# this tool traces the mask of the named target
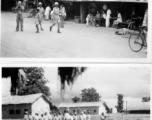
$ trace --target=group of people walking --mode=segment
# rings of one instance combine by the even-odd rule
[[[51,9],[48,5],[44,11],[44,7],[43,9],[42,4],[43,3],[39,2],[38,7],[36,9],[35,23],[36,29],[36,33],[39,33],[40,32],[39,28],[39,26],[42,32],[44,30],[42,26],[42,25],[44,18],[47,20],[51,19],[50,18],[51,15],[52,26],[51,24],[50,29],[51,32],[54,25],[55,26],[56,23],[58,27],[57,32],[57,33],[61,33],[60,28],[60,27],[64,28],[64,20],[66,16],[66,14],[65,7],[62,5],[61,4],[59,9],[59,3],[57,2],[55,2],[52,12]],[[18,1],[18,4],[16,8],[15,9],[17,10],[17,14],[16,21],[17,22],[16,31],[19,31],[19,24],[21,28],[21,31],[23,31],[23,14],[24,8],[21,1]]]

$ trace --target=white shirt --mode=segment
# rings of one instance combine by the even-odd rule
[[[65,113],[65,116],[66,120],[68,120],[70,116],[69,113]]]
[[[86,114],[83,114],[83,120],[86,120]]]
[[[117,20],[118,22],[122,22],[122,17],[120,13],[119,12]]]
[[[43,119],[44,117],[44,120],[48,120],[48,116],[44,115]]]
[[[49,15],[49,13],[51,10],[52,9],[48,6],[45,10],[45,15]]]
[[[108,9],[107,12],[106,18],[109,19],[110,19],[111,11],[112,10]]]

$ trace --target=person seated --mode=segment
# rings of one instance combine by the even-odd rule
[[[101,16],[98,10],[97,12],[95,22],[95,26],[97,26],[97,28],[100,24],[100,20]]]
[[[88,14],[86,18],[86,25],[88,26],[89,25],[93,25],[93,18],[92,14]]]
[[[118,19],[114,20],[113,25],[113,27],[115,27],[119,24],[118,23],[122,22],[122,17],[120,11],[119,13],[119,9],[117,12],[117,18]]]

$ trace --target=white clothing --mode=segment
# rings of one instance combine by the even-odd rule
[[[122,22],[122,17],[120,13],[118,15],[117,22]]]
[[[83,114],[83,120],[86,120],[86,114]]]
[[[51,10],[52,9],[48,6],[49,7],[46,7],[45,11],[45,15],[46,19],[49,19],[49,14]]]
[[[65,116],[66,120],[68,120],[70,116],[69,113],[65,113]]]
[[[91,118],[89,114],[86,115],[86,120],[91,120]]]
[[[41,118],[39,116],[35,115],[34,118],[34,120],[39,120]]]
[[[83,120],[83,115],[80,115],[80,120]]]
[[[54,119],[53,118],[52,115],[49,115],[48,118],[50,120]]]
[[[73,116],[69,115],[69,120],[73,120]]]
[[[110,20],[111,10],[109,9],[107,10],[106,21],[106,27],[109,27],[110,25]]]
[[[108,8],[106,18],[108,18],[109,19],[111,14],[111,10],[109,9]]]
[[[105,118],[105,116],[101,115],[101,120],[104,120]]]
[[[48,120],[48,116],[44,115],[43,119],[46,120]]]

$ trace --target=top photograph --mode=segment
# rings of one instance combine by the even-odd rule
[[[58,58],[65,58],[72,59],[70,58],[91,59],[121,59],[147,59],[151,48],[149,37],[148,25],[149,13],[149,0],[56,0],[58,1],[52,0],[1,0],[1,58]]]

